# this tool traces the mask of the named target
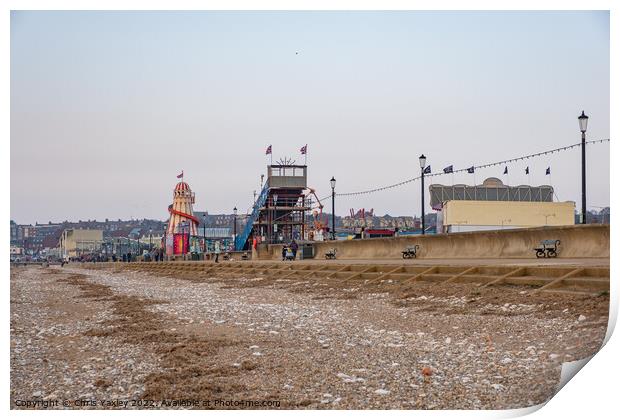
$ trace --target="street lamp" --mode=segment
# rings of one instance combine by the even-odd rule
[[[332,240],[336,240],[335,231],[335,191],[336,181],[334,177],[332,177],[330,181],[332,192]]]
[[[237,211],[236,205],[233,210],[234,219],[233,228],[233,246],[235,251],[237,250],[236,247],[237,227]]]
[[[206,226],[207,218],[206,211],[205,214],[203,216],[203,254],[206,253]]]
[[[149,231],[149,251],[152,251],[152,228],[150,228]]]
[[[585,150],[586,142],[586,136],[585,134],[587,129],[588,117],[583,110],[582,113],[578,118],[581,134],[582,165],[582,219],[581,223],[586,225],[586,148]]]
[[[421,225],[422,235],[426,234],[425,233],[425,217],[424,212],[425,214],[424,189],[424,176],[426,165],[426,158],[423,153],[419,158],[419,160],[421,171]]]

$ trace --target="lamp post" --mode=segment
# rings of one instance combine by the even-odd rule
[[[335,229],[335,191],[336,181],[334,177],[332,177],[330,181],[332,192],[332,240],[336,240]]]
[[[236,246],[237,228],[237,211],[236,205],[233,210],[233,248],[236,252]]]
[[[582,113],[578,118],[581,134],[582,165],[582,218],[581,223],[586,225],[586,148],[585,150],[586,142],[586,133],[588,121],[588,117],[583,110]]]
[[[421,171],[421,225],[422,235],[426,234],[425,233],[425,217],[424,213],[425,213],[424,190],[424,174],[426,166],[426,158],[423,153],[419,158],[419,160]]]
[[[205,214],[203,216],[203,254],[206,253],[206,224],[207,220],[206,211]]]
[[[149,229],[149,251],[152,251],[152,229],[153,228]]]

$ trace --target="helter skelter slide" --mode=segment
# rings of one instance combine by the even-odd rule
[[[195,201],[195,195],[191,190],[188,184],[183,180],[176,184],[173,194],[173,202],[168,208],[170,216],[166,234],[166,241],[165,246],[167,255],[183,254],[189,252],[189,240],[190,236],[197,236],[198,231],[199,219],[193,215],[193,205]]]

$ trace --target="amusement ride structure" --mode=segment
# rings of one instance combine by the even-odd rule
[[[199,219],[193,215],[193,205],[195,201],[195,195],[191,190],[189,186],[183,179],[183,173],[179,176],[182,180],[176,184],[173,194],[173,203],[167,208],[170,216],[166,233],[166,255],[184,254],[189,251],[189,240],[191,236],[198,236]]]
[[[267,178],[260,194],[254,204],[253,209],[241,234],[236,237],[235,244],[235,250],[249,249],[256,241],[266,243],[288,243],[293,240],[317,239],[324,231],[326,224],[322,219],[322,212],[323,206],[316,195],[315,190],[307,186],[307,165],[296,165],[291,159],[284,159],[267,166]],[[307,212],[311,212],[311,218],[307,217]]]

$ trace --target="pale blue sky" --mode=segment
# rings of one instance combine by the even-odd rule
[[[338,179],[337,190],[347,192],[390,184],[419,174],[418,156],[423,152],[435,171],[453,163],[456,169],[579,142],[577,117],[583,108],[590,117],[588,139],[609,138],[609,14],[605,12],[13,12],[11,20],[11,218],[22,223],[85,219],[142,217],[165,219],[177,173],[183,170],[196,196],[196,209],[215,213],[248,208],[268,160],[263,150],[272,143],[275,157],[292,156],[301,162],[298,149],[308,143],[309,184],[322,196],[328,195],[331,175]],[[523,167],[530,165],[532,185],[550,183],[544,168],[552,165],[552,182],[560,200],[575,200],[580,208],[580,156],[577,150],[509,166],[511,184],[528,183]],[[374,208],[378,214],[419,215],[419,183],[414,184],[377,194],[338,200],[337,214],[346,215],[350,207]],[[609,144],[589,147],[588,205],[609,205]],[[475,180],[501,175],[502,167],[477,172]],[[472,175],[454,175],[454,182],[472,183]],[[453,183],[450,175],[432,180],[444,184]]]

